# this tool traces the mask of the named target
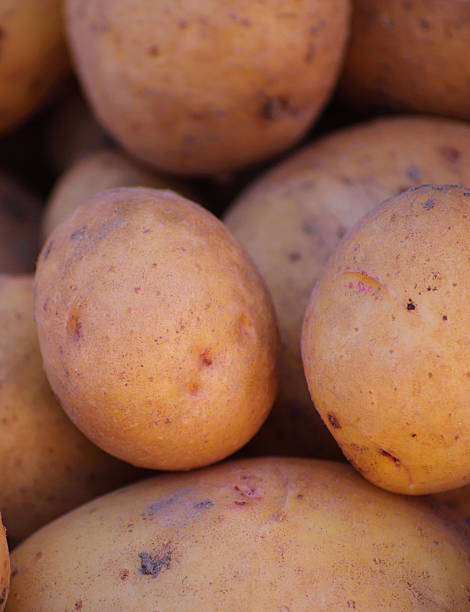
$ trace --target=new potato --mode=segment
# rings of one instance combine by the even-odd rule
[[[50,98],[60,79],[68,70],[69,66],[68,54],[66,48],[62,14],[63,0],[0,0],[0,48],[1,52],[0,73],[0,135],[12,129],[25,120]]]
[[[363,112],[373,109],[437,114],[470,120],[470,65],[467,59],[470,52],[470,12],[467,0],[448,0],[444,2],[432,0],[354,0],[350,40],[339,85],[339,92],[346,104],[353,105]]]
[[[144,612],[190,612],[206,610],[240,612],[323,610],[456,611],[470,610],[470,542],[467,534],[423,500],[393,495],[370,485],[347,464],[303,459],[265,458],[227,462],[188,474],[160,475],[95,500],[55,521],[32,536],[11,553],[16,572],[12,578],[8,612],[61,612],[65,610],[138,610]]]
[[[470,126],[447,118],[411,117],[386,117],[339,130],[311,143],[254,181],[236,200],[224,215],[224,221],[258,266],[273,298],[282,339],[280,390],[278,399],[265,425],[247,450],[261,454],[288,454],[334,458],[339,456],[339,449],[313,407],[304,374],[300,352],[300,340],[303,317],[311,290],[341,238],[352,225],[381,201],[406,189],[424,183],[449,183],[470,184]]]
[[[48,522],[90,499],[136,479],[141,476],[139,472],[109,456],[90,443],[67,418],[50,389],[44,374],[33,317],[33,278],[29,276],[14,276],[0,275],[0,404],[0,506],[11,543],[17,543]]]
[[[287,149],[303,135],[329,99],[339,73],[349,27],[350,0],[272,0],[266,3],[247,0],[205,0],[177,3],[171,0],[67,0],[66,5],[66,25],[76,71],[98,119],[123,147],[141,160],[170,173],[194,175],[215,175],[234,171]]]
[[[2,517],[0,513],[0,611],[4,611],[8,595],[10,578],[10,563],[9,552],[6,538],[5,529],[2,522]]]
[[[357,223],[334,252],[312,293],[306,312],[302,333],[302,355],[306,376],[315,406],[348,458],[364,476],[377,485],[395,492],[411,494],[435,493],[470,483],[470,316],[467,304],[470,299],[469,268],[470,250],[470,188],[426,185],[404,192],[375,208]]]
[[[106,451],[133,464],[156,469],[189,469],[215,462],[238,450],[256,433],[268,415],[277,392],[279,338],[270,297],[253,263],[223,224],[207,210],[171,192],[140,188],[123,188],[101,192],[79,206],[51,234],[39,257],[35,280],[35,314],[45,370],[52,387],[68,415],[89,438]]]

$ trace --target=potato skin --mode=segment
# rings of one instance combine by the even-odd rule
[[[339,85],[340,94],[348,104],[352,104],[363,110],[372,108],[399,111],[437,114],[470,120],[470,68],[467,58],[470,52],[470,8],[467,0],[448,0],[444,2],[431,2],[427,0],[354,0],[350,43],[345,57],[343,73]]]
[[[158,469],[189,469],[217,461],[237,450],[255,434],[269,413],[277,391],[279,340],[271,300],[257,269],[223,224],[207,210],[171,192],[140,188],[125,188],[102,192],[81,205],[53,231],[37,263],[35,311],[40,345],[48,378],[63,407],[80,429],[104,450],[136,465]]]
[[[141,165],[117,150],[103,149],[85,156],[74,164],[59,178],[52,191],[43,214],[42,225],[42,237],[44,241],[55,226],[67,216],[76,206],[96,193],[112,188],[138,186],[149,187],[157,189],[170,188],[176,189],[176,182]]]
[[[42,105],[51,95],[60,78],[67,72],[69,64],[62,18],[63,0],[0,0],[0,34],[1,48],[0,79],[0,135],[13,128],[26,119]]]
[[[470,126],[447,118],[411,117],[386,117],[336,131],[308,145],[254,181],[234,202],[224,216],[224,221],[255,262],[267,284],[274,301],[282,341],[280,391],[277,401],[264,427],[244,451],[260,454],[279,454],[333,458],[341,456],[337,445],[313,407],[304,374],[300,352],[300,340],[303,317],[312,288],[342,236],[361,217],[386,198],[423,183],[447,183],[470,184]]]
[[[34,272],[35,260],[39,251],[39,233],[38,228],[40,217],[40,201],[20,184],[9,176],[0,172],[0,273],[10,273],[14,274],[29,273]]]
[[[468,415],[470,380],[467,332],[469,326],[467,269],[470,246],[470,190],[464,187],[448,186],[422,186],[390,199],[361,219],[338,246],[312,293],[303,325],[301,350],[306,376],[315,406],[347,456],[363,475],[377,485],[396,492],[415,494],[433,493],[466,485],[470,480],[470,422]]]
[[[122,146],[142,160],[164,171],[177,174],[208,175],[232,172],[244,166],[269,157],[287,148],[301,137],[326,103],[338,76],[349,26],[350,0],[315,0],[256,2],[249,0],[203,0],[176,5],[169,0],[67,0],[66,5],[67,28],[76,70],[97,117]]]
[[[4,610],[6,605],[6,601],[8,597],[10,577],[10,560],[8,547],[5,530],[2,521],[2,516],[0,512],[0,611]]]
[[[469,536],[422,500],[393,495],[370,485],[347,464],[303,459],[264,458],[227,462],[188,474],[161,475],[97,499],[43,528],[12,552],[12,560],[17,570],[12,580],[8,612],[31,609],[44,611],[116,609],[169,612],[203,610],[257,611],[270,610],[458,610],[469,610]]]
[[[0,465],[0,506],[11,543],[17,543],[48,522],[92,498],[142,477],[140,472],[104,453],[86,439],[65,415],[50,389],[44,374],[33,317],[33,276],[14,276],[0,275],[0,326],[3,331],[0,337]]]

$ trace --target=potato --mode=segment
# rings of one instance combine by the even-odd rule
[[[52,387],[69,416],[86,435],[104,450],[133,464],[158,469],[189,469],[221,460],[245,444],[261,426],[271,408],[277,389],[279,341],[271,300],[254,265],[221,222],[203,208],[171,192],[140,188],[126,188],[103,191],[82,204],[53,231],[37,262],[35,314],[45,369]]]
[[[14,276],[0,275],[0,380],[0,506],[11,543],[19,542],[41,526],[84,502],[140,477],[140,472],[104,453],[88,441],[68,419],[50,390],[44,374],[33,318],[33,278],[28,276]]]
[[[68,71],[69,63],[64,37],[62,16],[63,0],[0,0],[0,37],[1,51],[0,74],[0,134],[12,129],[27,118],[49,99],[61,77]]]
[[[52,612],[66,610],[138,610],[144,612],[192,612],[196,610],[264,611],[311,610],[460,610],[470,610],[470,543],[468,535],[421,500],[393,495],[370,485],[345,464],[308,459],[266,458],[227,462],[188,474],[158,476],[92,501],[37,532],[12,552],[12,562],[17,570],[12,578],[8,612],[31,610]]]
[[[8,595],[10,578],[10,565],[9,552],[4,528],[2,522],[2,517],[0,512],[0,611],[4,611]]]
[[[467,57],[470,52],[469,9],[468,2],[464,0],[448,0],[444,2],[425,0],[354,0],[350,43],[345,59],[339,90],[344,101],[363,110],[373,108],[445,115],[470,120],[470,67]]]
[[[396,492],[415,494],[433,493],[459,487],[470,482],[470,424],[469,411],[470,381],[468,332],[470,321],[467,305],[470,289],[467,281],[470,250],[470,189],[464,187],[424,185],[390,199],[361,219],[338,246],[313,291],[307,309],[302,332],[302,355],[306,376],[315,406],[349,459],[365,477],[377,485]]]
[[[4,173],[0,172],[0,273],[30,273],[34,272],[35,260],[39,250],[39,235],[40,201],[26,189]]]
[[[221,5],[217,0],[178,3],[168,0],[67,0],[66,5],[67,30],[77,73],[98,119],[123,147],[142,160],[164,171],[192,175],[215,175],[234,171],[244,166],[267,158],[289,147],[303,135],[327,102],[338,75],[349,27],[350,0],[273,0],[269,3],[246,0],[228,0]]]
[[[140,165],[117,150],[103,149],[85,156],[73,165],[59,178],[50,196],[44,213],[42,225],[42,236],[44,241],[55,226],[69,214],[80,203],[96,193],[115,187],[140,186],[159,188],[177,187],[175,182]]]
[[[435,118],[401,117],[387,117],[337,131],[307,146],[260,177],[241,194],[225,214],[224,221],[258,266],[273,297],[282,339],[280,394],[272,412],[259,434],[246,450],[263,454],[278,454],[314,456],[333,458],[338,456],[338,447],[313,407],[305,379],[300,354],[300,338],[303,317],[312,288],[341,237],[357,220],[381,201],[410,187],[425,183],[449,183],[470,184],[470,127],[462,122]]]

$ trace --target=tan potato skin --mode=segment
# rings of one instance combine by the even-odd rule
[[[386,117],[340,130],[310,144],[260,177],[242,193],[226,212],[224,221],[255,262],[267,284],[274,301],[282,341],[280,391],[278,399],[266,423],[246,451],[261,454],[279,454],[336,458],[341,454],[336,443],[313,408],[304,375],[300,352],[300,340],[303,317],[312,288],[342,236],[359,219],[381,201],[406,189],[424,183],[447,183],[470,184],[470,127],[463,122],[429,117]]]
[[[39,227],[41,209],[39,200],[15,180],[0,171],[0,273],[8,273],[17,274],[34,272],[35,262],[39,249]]]
[[[190,469],[217,461],[237,450],[255,434],[268,415],[277,392],[279,341],[271,300],[254,265],[222,223],[206,210],[172,192],[140,188],[124,188],[102,192],[81,205],[53,231],[40,256],[37,267],[35,312],[41,349],[49,382],[71,418],[99,447],[136,465],[158,469]]]
[[[44,374],[33,318],[33,278],[29,276],[14,276],[0,275],[0,379],[0,506],[11,543],[17,543],[48,522],[94,497],[141,477],[141,473],[104,453],[86,439],[65,415],[51,391]]]
[[[10,577],[10,560],[8,546],[6,538],[5,529],[2,522],[2,516],[0,512],[0,612],[4,610],[6,605],[6,601],[8,596]]]
[[[339,87],[340,94],[347,103],[355,105],[363,110],[374,108],[402,111],[437,114],[470,120],[470,66],[467,60],[470,50],[470,6],[466,0],[447,0],[443,2],[424,0],[354,0],[350,43],[345,57],[344,68]]]
[[[42,222],[42,237],[44,241],[55,226],[74,210],[77,205],[83,202],[96,193],[116,187],[142,186],[158,189],[176,187],[175,181],[158,174],[139,164],[119,151],[105,149],[87,155],[71,166],[57,181],[46,205]]]
[[[28,118],[35,111],[50,97],[61,77],[67,72],[69,65],[68,54],[66,48],[62,14],[63,0],[0,0],[0,49],[1,53],[0,72],[0,134],[4,133]]]
[[[304,459],[264,458],[229,462],[187,474],[158,476],[95,500],[42,529],[12,552],[13,575],[7,612],[29,610],[53,612],[67,610],[139,610],[143,612],[192,612],[196,610],[225,610],[241,612],[329,610],[452,611],[469,610],[470,568],[468,535],[421,500],[393,495],[370,485],[348,465]]]
[[[169,0],[67,0],[66,19],[70,44],[78,75],[99,120],[122,145],[137,157],[161,170],[179,174],[210,175],[230,172],[273,155],[289,147],[302,136],[327,102],[339,72],[349,27],[350,0],[315,0],[256,2],[249,0],[200,0],[179,5]]]
[[[468,417],[470,390],[470,379],[467,331],[470,325],[467,303],[469,299],[467,277],[470,228],[470,190],[464,187],[442,186],[422,186],[392,198],[363,217],[338,246],[312,293],[306,313],[302,334],[302,355],[306,376],[315,406],[351,462],[373,483],[392,491],[410,494],[433,493],[462,486],[470,482],[470,421]]]

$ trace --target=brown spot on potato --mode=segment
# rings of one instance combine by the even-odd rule
[[[399,467],[401,464],[400,460],[384,449],[380,449],[379,453],[383,456],[391,460]]]
[[[70,239],[75,240],[80,239],[78,240],[82,240],[85,236],[87,228],[87,226],[85,225],[71,233],[70,235]]]
[[[159,55],[160,53],[160,51],[157,45],[151,45],[147,50],[148,55],[155,57]]]
[[[213,361],[209,350],[205,349],[201,354],[202,365],[206,367],[208,367],[212,366]]]
[[[301,255],[299,252],[295,251],[288,253],[288,257],[289,261],[293,262],[297,261],[301,259]]]
[[[406,306],[406,307],[408,311],[412,311],[416,309],[416,306],[413,301],[412,301],[410,297],[409,300]]]
[[[328,413],[328,419],[333,428],[338,429],[342,428],[337,418],[334,414],[330,413]]]
[[[291,117],[296,117],[299,115],[299,111],[296,107],[292,106],[288,98],[280,96],[282,97],[270,98],[262,105],[260,113],[261,117],[268,120],[274,120]]]
[[[127,569],[122,569],[119,575],[121,580],[124,581],[128,579],[129,575],[129,570]]]
[[[443,146],[438,149],[439,153],[445,160],[449,162],[454,163],[458,161],[461,155],[460,151],[454,147],[448,146]]]
[[[82,600],[78,600],[75,604],[74,606],[75,610],[81,610],[83,608],[83,604]]]
[[[196,396],[199,392],[200,390],[200,386],[194,383],[193,383],[190,388],[190,393],[192,396]]]
[[[305,62],[310,63],[314,60],[316,53],[316,47],[315,43],[311,42],[309,42],[307,50],[305,57]]]
[[[448,319],[447,315],[443,315],[442,318],[444,321],[447,321]]]
[[[420,174],[419,169],[415,166],[411,166],[407,168],[406,173],[408,177],[409,178],[415,180],[419,180],[420,176]]]
[[[215,502],[209,499],[205,499],[195,504],[194,507],[198,509],[207,509],[212,508],[215,504]]]
[[[153,556],[147,552],[140,552],[138,555],[141,560],[141,565],[139,569],[139,572],[145,575],[150,575],[155,578],[165,569],[171,569],[172,550],[167,543],[160,552],[154,554]]]

